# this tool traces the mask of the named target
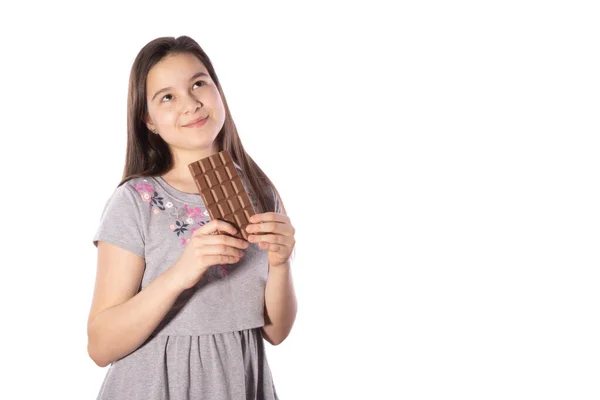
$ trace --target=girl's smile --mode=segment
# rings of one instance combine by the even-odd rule
[[[204,125],[208,120],[208,117],[206,117],[206,118],[198,120],[199,121],[189,124],[183,126],[186,127],[192,127],[192,128],[196,127],[200,127]]]

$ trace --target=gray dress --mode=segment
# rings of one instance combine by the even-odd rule
[[[266,356],[260,327],[264,326],[264,294],[268,271],[267,253],[251,242],[245,255],[237,264],[216,265],[209,268],[197,285],[181,293],[172,308],[144,344],[128,355],[111,363],[96,399],[158,400],[163,399],[176,400],[199,399],[224,400],[253,399],[278,399]],[[193,231],[211,220],[199,195],[178,191],[161,178],[134,178],[116,189],[105,206],[94,240],[95,246],[100,239],[144,257],[146,264],[140,290],[176,262]],[[244,175],[236,164],[244,185],[248,188]],[[250,192],[250,197],[256,205],[255,197]],[[277,202],[275,212],[280,212]]]

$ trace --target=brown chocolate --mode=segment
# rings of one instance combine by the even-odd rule
[[[211,220],[218,219],[227,221],[239,230],[234,236],[248,240],[248,234],[245,230],[249,223],[249,218],[256,214],[252,203],[229,152],[224,150],[188,165]],[[226,232],[218,232],[217,233],[233,236]]]

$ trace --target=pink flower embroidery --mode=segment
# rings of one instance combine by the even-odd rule
[[[172,224],[168,227],[172,230],[176,229],[175,228],[175,225],[173,224]]]
[[[142,200],[146,202],[150,202],[151,198],[151,195],[147,192],[142,192],[141,195]]]
[[[222,277],[223,277],[227,276],[228,272],[227,266],[225,265],[219,265],[222,275]]]
[[[202,211],[199,207],[196,207],[192,208],[187,206],[189,205],[184,205],[185,211],[186,209],[187,215],[188,217],[195,218],[201,215]]]
[[[150,185],[142,183],[141,183],[133,185],[138,192],[143,192],[145,191],[151,193],[153,192],[153,188]]]

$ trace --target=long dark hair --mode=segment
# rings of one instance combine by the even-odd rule
[[[283,203],[275,186],[269,178],[245,151],[240,139],[217,75],[208,56],[195,40],[187,36],[163,37],[152,40],[142,48],[135,59],[130,72],[128,98],[127,123],[127,144],[125,165],[122,178],[119,186],[131,179],[137,177],[159,176],[169,171],[173,166],[173,156],[167,143],[158,135],[153,134],[148,130],[143,118],[147,114],[146,91],[147,74],[153,66],[169,55],[187,53],[196,56],[206,67],[220,94],[225,111],[225,119],[223,127],[215,139],[218,147],[218,151],[228,150],[235,162],[240,166],[256,198],[259,208],[256,212],[260,213],[270,211],[275,211],[275,199],[269,192],[271,188],[279,201]]]

